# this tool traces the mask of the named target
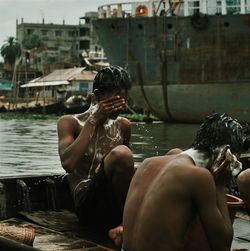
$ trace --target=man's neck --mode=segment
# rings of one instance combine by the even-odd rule
[[[196,166],[203,167],[207,168],[211,159],[211,157],[207,155],[207,153],[197,150],[193,148],[190,148],[181,153],[184,154],[186,154],[192,158]]]

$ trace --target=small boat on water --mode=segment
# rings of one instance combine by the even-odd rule
[[[226,113],[242,122],[250,122],[250,69],[248,65],[250,61],[249,45],[250,41],[250,0],[160,0],[148,0],[148,1],[109,3],[98,7],[99,18],[94,21],[94,26],[109,62],[127,68],[131,75],[133,83],[131,96],[136,106],[148,107],[151,112],[162,120],[168,121],[191,122],[201,122],[205,116],[214,112]]]

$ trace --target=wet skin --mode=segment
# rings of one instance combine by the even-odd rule
[[[211,172],[207,169],[194,165],[194,160],[188,155],[179,151],[175,150],[170,152],[165,156],[153,157],[145,160],[136,172],[131,182],[125,205],[123,220],[124,234],[123,238],[124,247],[130,250],[143,251],[157,250],[158,251],[174,251],[185,250],[185,235],[189,225],[197,214],[199,215],[205,232],[212,250],[225,250],[229,251],[232,239],[232,226],[227,207],[225,190],[228,180],[218,174],[216,182]],[[221,159],[219,165],[225,165],[224,159]]]
[[[237,182],[240,193],[240,195],[244,202],[249,216],[250,216],[250,168],[248,168],[240,173],[240,174],[237,178]]]
[[[72,116],[67,115],[62,117],[58,122],[59,146],[59,152],[64,169],[69,173],[70,186],[72,191],[76,185],[83,177],[87,178],[89,174],[89,168],[95,168],[100,163],[101,159],[115,147],[119,145],[128,145],[130,139],[131,129],[129,121],[124,118],[118,118],[119,113],[126,107],[127,92],[125,91],[115,92],[107,94],[101,94],[96,90],[92,95],[92,100],[90,108],[86,112]],[[75,170],[80,170],[80,175],[76,174]],[[98,146],[95,145],[98,140]],[[74,152],[74,157],[72,156],[72,152]]]
[[[97,89],[92,95],[91,107],[85,112],[74,116],[68,115],[61,117],[58,122],[59,153],[62,165],[65,170],[68,174],[68,178],[70,189],[74,199],[79,187],[79,182],[89,178],[94,174],[97,167],[104,157],[104,172],[111,185],[111,192],[114,196],[118,211],[122,213],[129,185],[134,172],[134,168],[133,155],[131,151],[128,147],[131,133],[131,127],[130,122],[126,119],[118,116],[121,111],[126,107],[127,91],[122,90],[106,93],[100,93]]]

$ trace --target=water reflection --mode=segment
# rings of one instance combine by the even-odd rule
[[[41,174],[46,173],[60,173],[62,172],[57,151],[57,146],[56,121],[40,121],[18,120],[0,120],[0,157],[1,155],[0,164],[1,168],[0,171],[0,175],[11,175],[29,173],[37,173]]]
[[[168,150],[176,147],[184,149],[189,147],[191,144],[199,125],[195,124],[179,124],[153,123],[147,124],[139,123],[135,123],[133,126],[131,142],[131,147],[134,153],[135,164],[138,165],[144,158],[152,156],[156,156],[165,154]]]
[[[25,174],[27,173],[32,174],[63,173],[57,150],[57,140],[56,121],[52,120],[43,121],[25,120],[0,120],[0,176],[7,175]],[[140,123],[134,123],[132,128],[131,147],[134,153],[134,158],[136,167],[144,158],[156,155],[162,155],[169,149],[174,147],[187,148],[191,143],[198,125],[180,124],[175,124],[153,123],[148,124]]]

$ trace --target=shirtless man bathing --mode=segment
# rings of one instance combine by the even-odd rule
[[[76,213],[81,223],[84,225],[99,231],[107,231],[113,228],[110,232],[110,237],[115,239],[120,230],[117,226],[121,224],[124,205],[130,182],[134,172],[134,165],[132,151],[128,148],[131,132],[131,127],[130,122],[126,119],[118,116],[125,107],[131,82],[128,73],[120,67],[115,66],[105,68],[97,73],[93,83],[92,101],[90,107],[86,112],[75,115],[65,115],[59,119],[58,124],[59,153],[62,165],[68,174],[68,180],[71,192],[75,203]]]
[[[197,215],[199,217],[211,250],[215,251],[229,251],[231,245],[233,234],[232,226],[226,202],[226,187],[233,175],[237,175],[241,169],[241,163],[237,160],[235,155],[245,150],[245,137],[242,126],[235,120],[226,115],[214,114],[206,118],[198,131],[191,148],[185,151],[178,149],[174,149],[170,151],[164,156],[148,158],[141,165],[136,172],[131,182],[124,209],[123,225],[124,229],[123,238],[123,250],[130,251],[176,251],[185,250],[185,239],[188,228]]]

